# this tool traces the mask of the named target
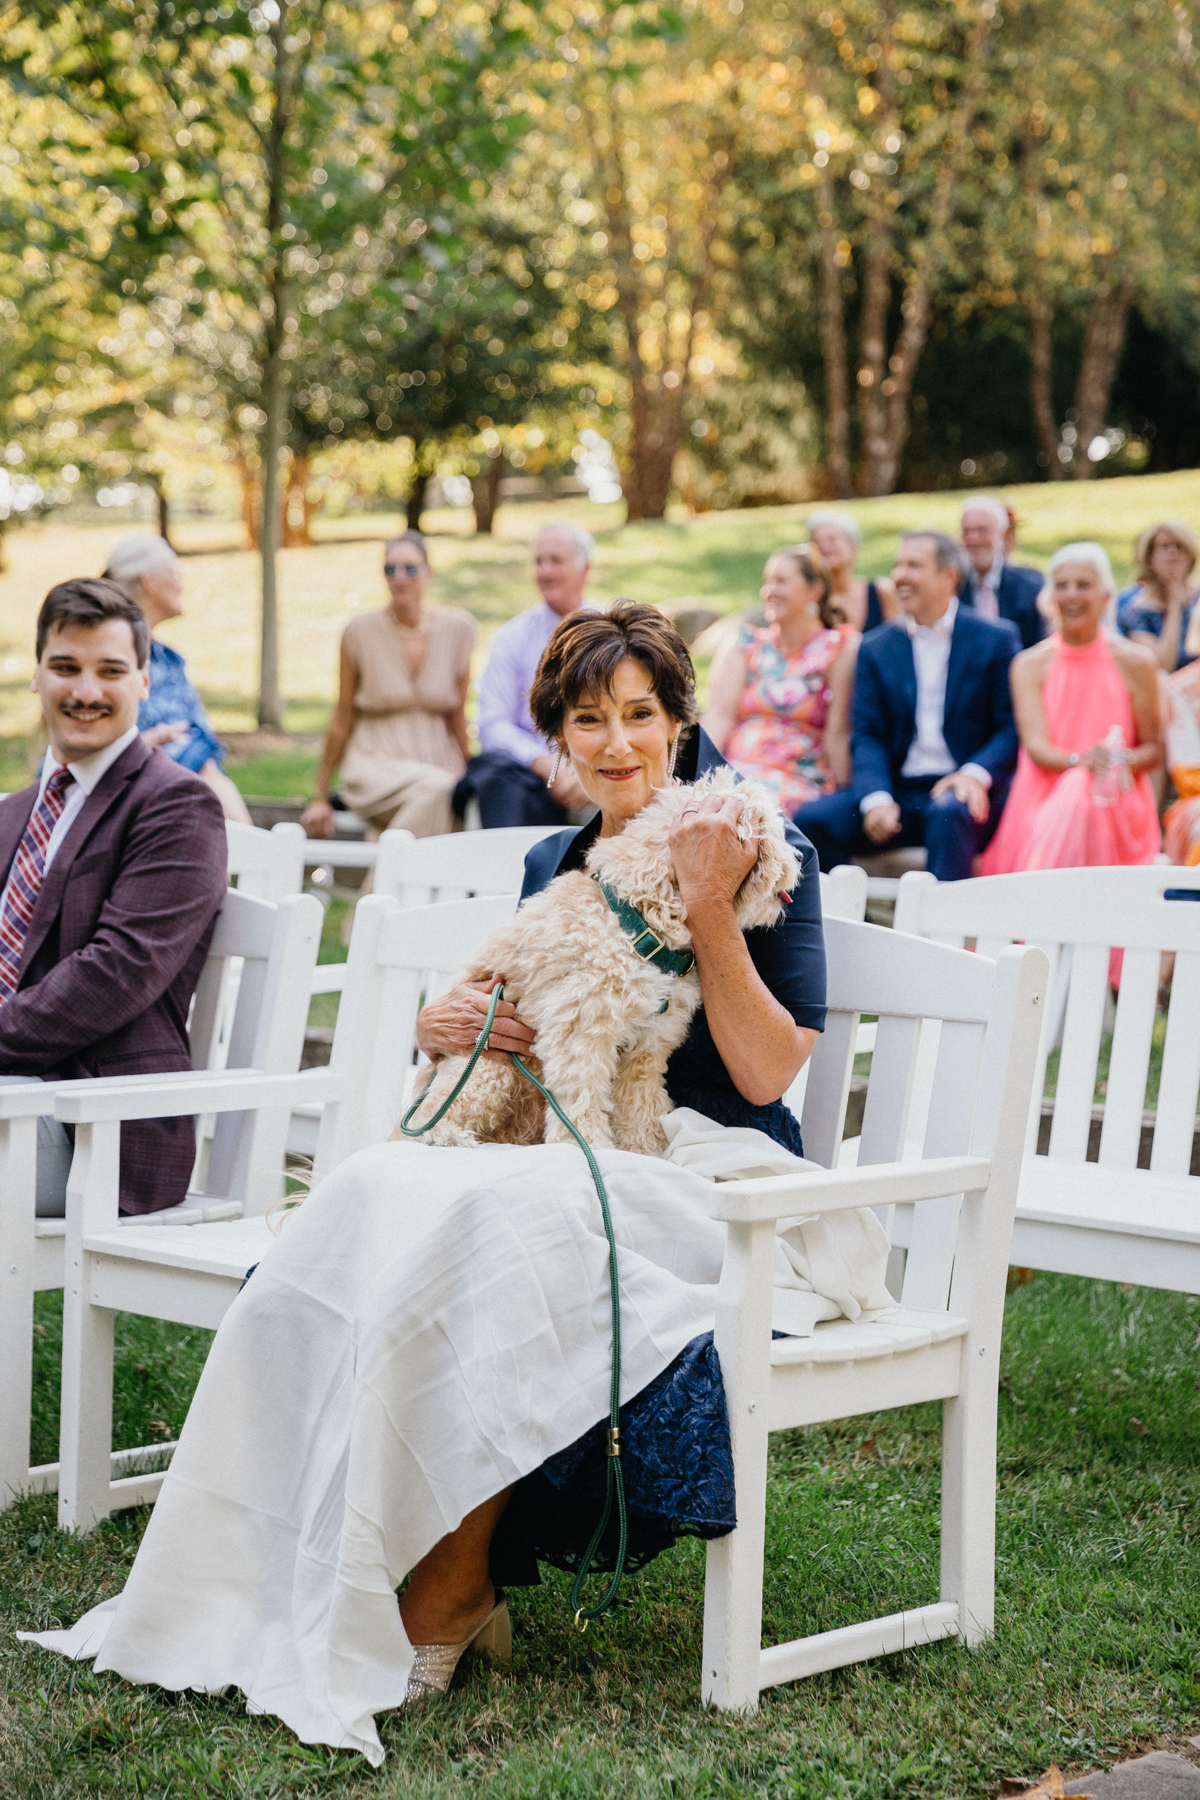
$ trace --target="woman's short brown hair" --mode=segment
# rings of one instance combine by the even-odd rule
[[[530,710],[537,729],[549,741],[560,741],[565,713],[589,695],[610,690],[615,669],[627,657],[647,668],[653,692],[670,716],[687,726],[695,720],[695,673],[686,644],[669,620],[655,608],[621,598],[605,613],[582,608],[558,624],[545,648],[530,694]]]

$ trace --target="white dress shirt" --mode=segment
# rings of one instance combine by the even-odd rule
[[[52,861],[85,802],[108,770],[139,735],[136,723],[104,749],[66,765],[73,777],[75,783],[68,791],[63,809],[54,826],[46,849],[44,872],[49,870]],[[59,762],[52,750],[48,750],[43,760],[39,781],[38,794],[32,810],[36,810],[55,771],[64,765]],[[7,896],[7,882],[0,898],[0,912]]]
[[[952,597],[945,613],[930,626],[921,626],[907,613],[899,620],[911,639],[916,679],[916,732],[900,773],[905,780],[935,779],[956,771],[956,765],[944,738],[947,679],[958,600]],[[890,804],[895,796],[881,789],[866,796],[859,804],[863,816],[877,806]],[[979,765],[967,762],[961,769],[990,789],[991,775]]]

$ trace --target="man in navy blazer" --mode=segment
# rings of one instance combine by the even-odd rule
[[[851,786],[800,807],[794,819],[816,848],[822,870],[888,848],[925,844],[928,869],[941,880],[964,879],[996,826],[1019,749],[1009,688],[1009,665],[1020,646],[1015,628],[1008,621],[988,622],[956,599],[962,554],[954,540],[939,532],[920,531],[903,538],[892,576],[904,616],[865,636],[859,648],[853,716]]]
[[[1005,619],[1014,624],[1026,649],[1038,642],[1046,634],[1047,622],[1037,604],[1045,579],[1040,571],[1006,561],[1004,548],[1009,522],[1007,509],[989,496],[968,496],[961,508],[961,538],[971,566],[959,588],[959,602],[973,607],[984,619]]]

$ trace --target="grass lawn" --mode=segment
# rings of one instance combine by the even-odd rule
[[[1138,1747],[1200,1731],[1200,1367],[1199,1300],[1040,1275],[1008,1298],[1001,1385],[997,1638],[978,1654],[944,1643],[770,1691],[752,1721],[699,1710],[703,1549],[687,1541],[629,1582],[617,1614],[580,1637],[570,1625],[563,1575],[514,1596],[515,1663],[461,1674],[448,1701],[381,1721],[388,1760],[378,1773],[350,1754],[302,1747],[273,1719],[246,1717],[240,1700],[140,1689],[12,1641],[16,1626],[63,1624],[122,1585],[147,1515],[123,1514],[85,1541],[57,1534],[52,1499],[27,1500],[0,1518],[0,1791],[7,1800],[72,1800],[99,1795],[178,1800],[224,1797],[480,1796],[480,1800],[705,1797],[733,1800],[883,1800],[996,1794],[1001,1776],[1091,1768]],[[931,1406],[773,1438],[766,1606],[769,1638],[821,1629],[937,1597],[938,1409]],[[205,1350],[206,1334],[120,1318],[117,1444],[144,1442],[179,1427]],[[59,1303],[49,1294],[39,1300],[35,1458],[53,1455]]]

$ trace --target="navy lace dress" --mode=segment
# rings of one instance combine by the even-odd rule
[[[719,1361],[711,1332],[691,1341],[664,1372],[621,1408],[621,1443],[629,1516],[628,1568],[640,1568],[684,1534],[713,1539],[730,1531],[737,1524],[727,1409]],[[540,1560],[572,1572],[580,1566],[604,1502],[607,1417],[516,1485],[491,1545],[492,1578],[507,1587],[536,1584]],[[788,835],[802,857],[804,877],[777,927],[746,933],[747,948],[765,984],[801,1027],[824,1028],[825,964],[816,857],[810,845],[788,820]],[[723,1125],[758,1128],[799,1156],[803,1153],[799,1123],[782,1102],[757,1107],[740,1096],[720,1058],[702,1008],[668,1066],[666,1086],[675,1105],[692,1107]],[[598,830],[599,821],[548,837],[528,855],[522,898],[541,890],[556,874],[580,866]],[[680,752],[678,778],[688,781],[723,761],[706,734],[697,730]],[[592,1566],[614,1569],[617,1537],[615,1518]]]

